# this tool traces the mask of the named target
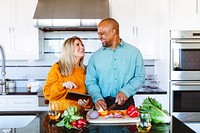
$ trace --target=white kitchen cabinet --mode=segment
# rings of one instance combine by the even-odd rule
[[[158,44],[159,38],[158,40],[159,30],[159,0],[147,0],[149,1],[143,0],[127,0],[123,1],[119,0],[110,0],[111,12],[111,17],[115,18],[119,23],[120,25],[120,34],[122,38],[126,42],[130,43],[139,48],[142,54],[144,59],[158,59]]]
[[[38,0],[5,0],[0,0],[1,3],[0,8],[0,19],[1,17],[0,26],[0,35],[1,37],[0,42],[4,47],[6,55],[6,59],[9,60],[35,60],[39,59],[39,55],[38,30],[37,28],[33,27],[33,15],[36,7],[37,1]]]
[[[126,42],[131,43],[129,44],[133,44],[133,14],[132,9],[133,1],[131,0],[123,0],[125,1],[119,0],[110,0],[110,16],[117,20],[119,24],[120,28],[120,35],[122,39]]]
[[[37,104],[38,100],[38,99],[37,95],[4,95],[6,96],[1,96],[0,99],[1,100],[0,105],[0,110],[13,111],[35,111],[37,110],[38,102]]]
[[[136,47],[138,47],[141,51],[145,59],[157,59],[158,57],[158,41],[159,41],[158,37],[159,33],[159,10],[159,0],[135,0],[135,12],[134,16],[135,16],[134,22],[135,30],[134,35]]]
[[[135,96],[134,94],[135,106],[137,106],[138,107],[142,105],[142,101],[143,102],[145,98],[149,97],[154,98],[160,103],[162,104],[162,109],[167,110],[169,113],[169,99],[167,95],[168,94],[136,94]]]
[[[170,0],[170,28],[173,30],[195,30],[200,29],[200,0]]]
[[[6,108],[6,98],[4,97],[0,97],[0,108]]]
[[[11,22],[11,0],[0,0],[0,19],[1,17],[0,26],[0,44],[3,45],[6,52],[6,56],[9,57],[13,54],[11,51],[12,46],[11,43],[12,45],[11,38],[12,37],[11,30],[11,26],[10,28]]]

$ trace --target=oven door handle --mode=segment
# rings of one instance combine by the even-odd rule
[[[200,82],[194,82],[190,83],[186,82],[188,83],[180,82],[182,83],[178,82],[180,83],[173,83],[173,85],[178,86],[200,86]]]
[[[200,43],[200,40],[176,40],[175,43]]]

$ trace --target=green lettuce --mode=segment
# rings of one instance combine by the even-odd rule
[[[65,110],[63,114],[61,116],[61,121],[59,121],[56,125],[56,126],[61,127],[65,127],[68,129],[74,128],[73,127],[70,123],[76,120],[84,118],[80,115],[80,114],[78,110],[77,106],[72,106],[74,107],[69,106],[67,110]]]
[[[160,104],[155,98],[151,98],[149,97],[145,99],[144,100],[142,104],[139,108],[139,111],[142,112],[148,112],[150,114],[151,120],[152,122],[157,123],[169,123],[171,121],[171,117],[169,115],[167,111],[162,109],[162,104]]]

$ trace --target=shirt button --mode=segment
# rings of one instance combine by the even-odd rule
[[[113,69],[116,70],[116,68]]]
[[[117,78],[114,79],[117,80]]]
[[[115,58],[114,60],[116,60]]]

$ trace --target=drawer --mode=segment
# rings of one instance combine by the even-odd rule
[[[37,106],[37,96],[11,96],[8,98],[7,96],[7,107],[10,108],[36,108]]]
[[[6,108],[6,97],[0,97],[0,108]]]

